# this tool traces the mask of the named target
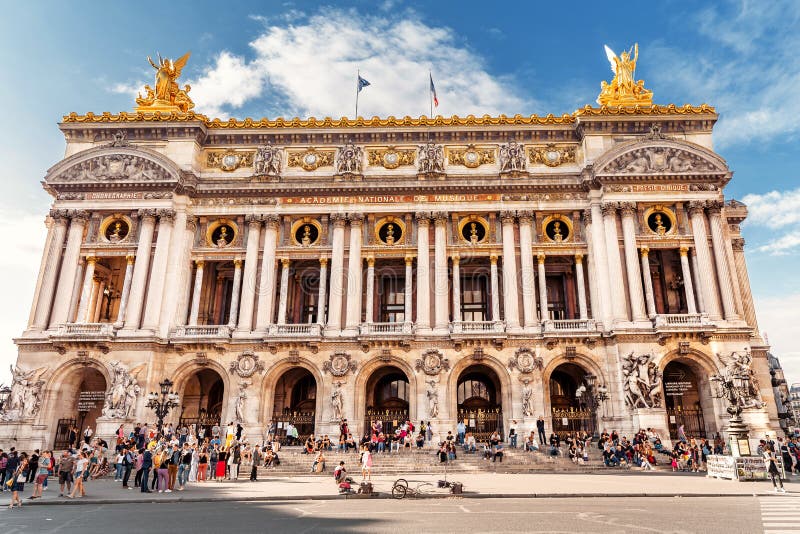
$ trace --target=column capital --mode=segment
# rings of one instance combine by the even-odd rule
[[[710,215],[719,215],[723,207],[723,202],[716,200],[711,200],[706,203],[706,206]]]
[[[498,260],[498,255],[496,254],[490,254],[489,258],[491,264],[496,265]]]
[[[204,263],[205,263],[204,259],[195,259],[194,261],[196,266],[201,269],[204,267]]]
[[[92,265],[96,264],[96,263],[98,259],[96,256],[90,255],[88,256],[86,256],[85,260],[87,264],[92,264]]]
[[[374,256],[367,256],[365,259],[367,263],[367,266],[371,268],[374,267],[375,261],[375,260]]]
[[[619,205],[620,210],[623,217],[633,217],[636,212],[636,203],[632,202],[621,202]]]
[[[320,257],[319,260],[321,266],[326,267],[328,263],[329,259],[328,258],[323,256],[324,257]]]
[[[126,261],[128,265],[133,265],[135,262],[135,255],[131,254],[127,255],[126,256]]]
[[[615,202],[606,202],[601,205],[601,209],[603,216],[609,217],[610,216],[615,216],[619,205]]]
[[[430,223],[431,214],[428,212],[415,212],[415,218],[419,226],[428,226]]]
[[[267,228],[277,229],[280,223],[280,217],[276,214],[268,214],[264,215],[263,219]]]
[[[157,215],[157,211],[154,209],[140,209],[138,211],[138,215],[143,221],[149,220],[152,222],[154,221]]]
[[[517,213],[518,220],[520,224],[528,224],[532,223],[533,219],[533,212],[530,210],[518,210]]]
[[[347,219],[346,215],[342,213],[332,213],[329,218],[333,222],[334,227],[339,228],[344,227],[346,223]]]
[[[685,246],[681,246],[679,250],[680,254],[680,256],[684,257],[688,257],[689,247]]]
[[[406,255],[404,259],[405,261],[405,265],[408,266],[412,265],[414,258],[414,257],[410,255]]]
[[[73,222],[77,222],[82,224],[86,223],[89,219],[91,215],[89,211],[85,210],[74,210],[70,212],[70,216]]]
[[[451,259],[454,264],[458,264],[460,260],[460,258],[459,254],[456,253],[451,256]]]
[[[292,261],[288,258],[285,257],[280,259],[281,264],[284,269],[288,268],[291,262]]]
[[[587,208],[582,211],[582,216],[584,223],[584,224],[588,225],[592,223],[592,215],[591,208]]]
[[[240,258],[235,258],[233,261],[234,267],[238,269],[239,267],[240,269],[244,261]]]
[[[743,251],[745,245],[745,241],[744,238],[739,237],[735,237],[731,239],[732,250],[737,251]]]
[[[503,225],[512,224],[516,215],[515,211],[511,210],[502,210],[500,214],[501,221]]]
[[[188,216],[186,222],[186,229],[192,231],[192,232],[196,231],[198,222],[198,218],[194,216]]]
[[[690,215],[703,214],[705,207],[705,202],[701,201],[693,200],[688,203],[688,210]]]
[[[262,216],[255,214],[248,214],[246,215],[245,216],[245,220],[251,228],[256,226],[260,226],[262,221]]]
[[[577,253],[579,254],[575,254],[575,260],[576,264],[582,264],[583,262],[583,254]]]
[[[640,248],[640,250],[641,256],[645,258],[649,257],[649,247],[644,246]]]
[[[347,217],[348,221],[349,221],[351,226],[360,226],[363,222],[364,218],[364,214],[360,213],[350,213]]]
[[[545,263],[545,259],[546,257],[544,253],[538,253],[536,257],[537,257],[538,264],[543,264]]]
[[[58,224],[59,223],[66,224],[67,220],[68,220],[69,216],[68,210],[64,209],[52,209],[49,211],[49,215],[54,222]]]
[[[448,213],[443,211],[433,212],[433,216],[435,223],[435,225],[439,226],[444,225],[448,222]]]
[[[172,224],[174,221],[176,214],[175,210],[171,209],[158,209],[158,215],[160,222]]]

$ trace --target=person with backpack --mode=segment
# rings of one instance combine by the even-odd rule
[[[128,484],[132,469],[134,461],[134,454],[132,450],[127,447],[123,449],[122,454],[123,457],[122,462],[124,472],[122,478],[122,487],[125,489],[131,489]]]

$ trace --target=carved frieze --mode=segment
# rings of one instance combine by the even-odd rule
[[[550,167],[556,167],[566,163],[574,163],[576,160],[576,146],[564,145],[549,144],[543,147],[530,147],[528,154],[530,164],[543,164]]]
[[[654,361],[655,357],[652,353],[637,355],[630,353],[624,358],[622,363],[623,385],[626,405],[632,408],[656,408],[662,405],[662,375]]]
[[[422,354],[422,358],[416,360],[415,364],[415,368],[417,371],[421,370],[425,372],[425,374],[433,376],[438,374],[442,371],[448,371],[450,368],[449,360],[442,355],[441,352],[435,349],[429,349]]]
[[[360,175],[363,171],[363,162],[364,156],[362,147],[358,146],[350,142],[336,149],[335,166],[336,174],[341,175]]]
[[[526,172],[525,146],[512,140],[500,146],[499,154],[500,160],[500,174],[510,174],[514,175]]]
[[[521,347],[515,351],[515,354],[509,359],[508,366],[509,369],[518,369],[521,373],[526,374],[532,373],[535,370],[543,370],[543,359],[535,354],[535,352],[529,348]]]
[[[226,150],[224,151],[208,151],[206,154],[206,165],[211,168],[218,168],[226,172],[231,172],[242,167],[248,167],[253,165],[254,157],[256,153],[253,151],[242,151]]]
[[[386,169],[395,169],[401,166],[413,165],[415,160],[415,151],[411,149],[396,149],[391,146],[385,149],[380,149],[368,150],[368,162],[370,166],[381,166]]]
[[[161,166],[145,158],[127,154],[110,154],[95,157],[78,163],[55,177],[52,181],[61,182],[96,182],[119,181],[139,182],[146,181],[166,181],[171,179],[169,173]]]
[[[431,141],[426,144],[418,146],[418,171],[422,174],[444,174],[444,154],[442,145],[438,145]]]
[[[613,160],[602,169],[602,174],[642,174],[665,173],[712,172],[724,171],[703,157],[685,150],[673,147],[641,147],[625,153]]]
[[[343,352],[336,352],[330,355],[329,361],[323,362],[323,371],[327,372],[336,377],[343,377],[350,371],[355,371],[357,367],[357,362],[352,360],[350,354]]]
[[[236,361],[231,362],[229,369],[231,373],[235,373],[242,378],[248,378],[257,373],[263,372],[264,368],[264,364],[260,360],[258,355],[251,351],[244,351],[238,356]]]
[[[253,173],[254,177],[276,177],[280,175],[281,169],[281,149],[274,147],[270,144],[258,148],[254,156],[253,163]]]
[[[287,167],[299,167],[307,171],[312,171],[322,167],[334,165],[334,158],[335,152],[332,150],[319,150],[311,147],[306,150],[301,152],[289,152],[287,162]]]
[[[496,150],[492,147],[479,147],[471,144],[464,148],[448,148],[447,153],[449,165],[457,165],[464,166],[468,168],[476,168],[482,165],[495,163],[496,159]]]

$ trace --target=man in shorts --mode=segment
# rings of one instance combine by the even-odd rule
[[[59,496],[64,497],[64,487],[67,486],[67,495],[71,492],[73,477],[74,466],[75,464],[74,459],[66,449],[62,454],[59,464],[58,471],[60,490]]]

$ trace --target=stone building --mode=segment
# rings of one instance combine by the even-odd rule
[[[2,415],[0,442],[26,447],[62,446],[69,425],[91,426],[107,437],[119,426],[156,420],[144,397],[169,377],[180,400],[166,421],[202,425],[239,420],[250,436],[261,437],[268,422],[297,424],[300,432],[337,435],[340,416],[358,433],[377,419],[387,431],[404,419],[432,421],[436,432],[447,433],[460,419],[477,434],[506,429],[512,419],[526,433],[542,415],[549,432],[620,430],[624,435],[649,426],[674,439],[680,426],[690,435],[711,437],[725,429],[728,416],[715,379],[735,372],[747,377],[740,395],[752,436],[780,431],[765,344],[759,334],[739,227],[748,212],[742,203],[724,200],[723,190],[733,173],[712,147],[712,130],[718,115],[711,106],[586,107],[562,116],[215,121],[186,110],[66,116],[60,126],[66,141],[66,156],[47,171],[43,184],[54,200],[46,221],[48,233],[27,329],[15,340],[19,350],[12,395]]]

